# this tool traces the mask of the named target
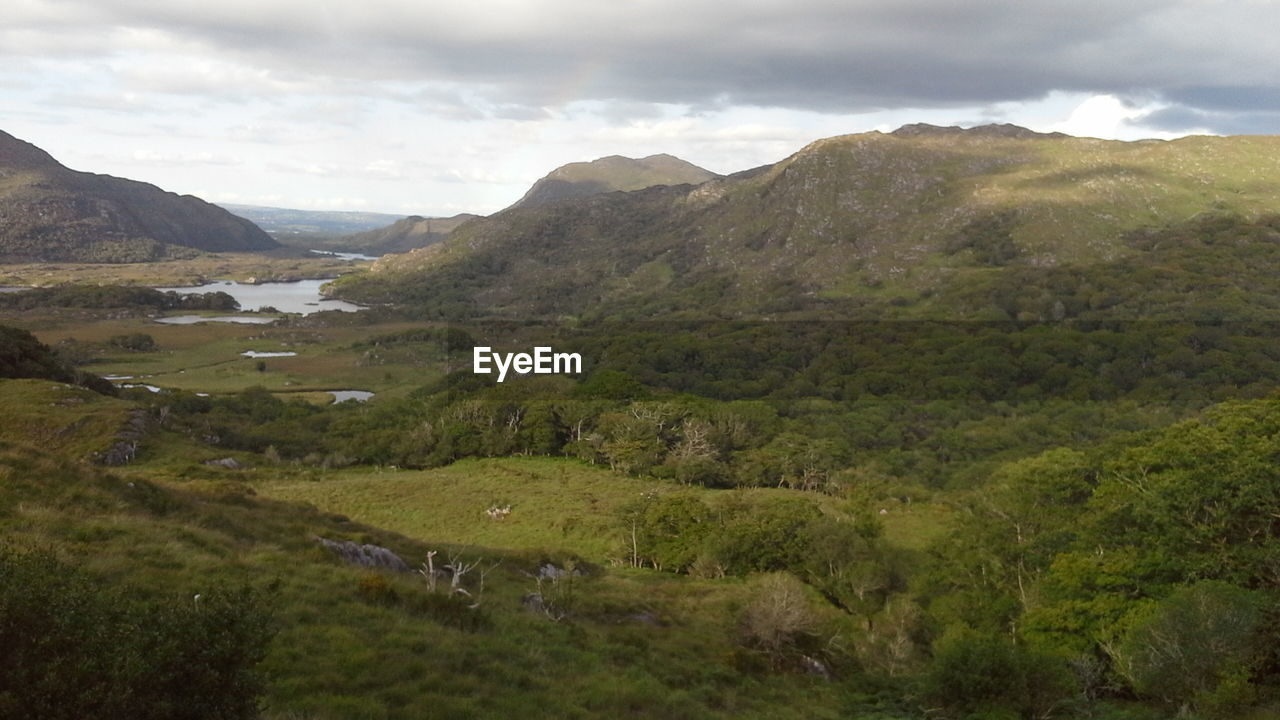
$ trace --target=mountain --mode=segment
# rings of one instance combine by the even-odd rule
[[[173,194],[149,184],[126,179],[69,170],[38,147],[0,131],[0,261],[44,261],[137,262],[196,251],[254,251],[274,248],[278,245],[258,227],[196,197]]]
[[[356,211],[316,211],[224,203],[220,205],[237,216],[250,220],[282,243],[290,244],[293,236],[308,238],[315,236],[326,237],[341,236],[373,230],[386,226],[398,220],[400,216],[392,214]]]
[[[916,125],[887,134],[875,132],[820,139],[774,165],[690,186],[671,186],[569,199],[553,204],[522,204],[459,228],[445,243],[377,263],[370,273],[339,282],[337,292],[368,301],[410,302],[446,314],[536,317],[571,315],[662,317],[683,313],[747,317],[820,309],[833,317],[882,312],[949,316],[943,297],[1000,305],[1010,283],[1086,267],[1070,292],[1089,297],[1091,277],[1105,274],[1109,288],[1119,269],[1137,264],[1157,272],[1204,273],[1209,265],[1226,263],[1252,278],[1263,258],[1241,259],[1239,252],[1270,252],[1265,228],[1241,230],[1257,241],[1248,247],[1211,249],[1140,239],[1141,233],[1182,232],[1200,214],[1247,220],[1280,209],[1280,136],[1189,137],[1173,141],[1120,142],[1037,133],[1010,125],[963,129]],[[987,308],[983,317],[1012,317],[1023,311]],[[1177,267],[1160,264],[1178,252]]]
[[[332,248],[375,255],[406,252],[439,242],[460,225],[479,216],[463,213],[451,217],[443,218],[426,218],[416,215],[403,218],[388,226],[336,238],[327,244]]]
[[[668,154],[658,154],[639,159],[635,159],[614,155],[587,162],[571,163],[556,169],[535,183],[513,207],[531,207],[544,205],[568,199],[616,191],[631,191],[659,185],[699,184],[720,176]]]

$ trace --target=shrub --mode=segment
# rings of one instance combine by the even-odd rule
[[[16,553],[0,548],[0,668],[0,718],[42,718],[50,720],[93,717],[178,720],[204,718],[231,720],[257,717],[263,684],[254,667],[262,660],[273,631],[263,595],[250,589],[211,589],[195,597],[164,601],[141,598],[125,589],[103,585],[45,552]]]
[[[356,590],[358,597],[367,602],[383,605],[394,605],[399,601],[398,593],[383,574],[375,572],[370,572],[362,575],[358,581]]]
[[[744,645],[763,652],[775,665],[782,665],[796,659],[815,642],[818,625],[818,618],[810,603],[804,584],[789,573],[770,573],[759,578],[754,584],[752,596],[740,614],[739,625]]]

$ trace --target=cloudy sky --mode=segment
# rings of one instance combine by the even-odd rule
[[[434,215],[494,211],[514,202],[533,181],[560,164],[614,153],[636,157],[665,151],[721,173],[779,160],[814,139],[917,122],[969,125],[996,121],[1111,139],[1280,132],[1280,56],[1273,34],[1280,25],[1280,3],[1272,0],[690,0],[136,0],[0,0],[0,129],[41,146],[71,168],[136,178],[211,200],[310,209],[349,209]]]

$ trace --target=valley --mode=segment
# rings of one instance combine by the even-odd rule
[[[894,720],[1042,717],[1160,720],[1185,707],[1206,718],[1269,719],[1280,709],[1275,632],[1280,392],[1280,222],[1272,212],[1280,178],[1259,138],[1126,144],[1044,135],[1002,125],[964,130],[909,125],[898,131],[821,140],[771,167],[683,184],[584,193],[553,184],[491,217],[468,217],[427,246],[372,262],[290,250],[206,254],[129,264],[27,262],[0,267],[0,284],[41,288],[0,294],[0,568],[38,593],[0,595],[0,609],[77,639],[97,624],[118,633],[101,651],[135,674],[115,680],[162,694],[178,660],[237,688],[200,691],[227,716],[291,720],[442,717],[859,718]],[[561,373],[474,374],[477,347],[504,358],[539,346],[581,358]],[[57,700],[81,715],[116,699],[84,679]],[[1170,632],[1178,648],[1201,648],[1204,634],[1225,638],[1187,664],[1158,650]],[[568,180],[630,163],[608,159],[546,176]],[[0,692],[36,703],[39,683]],[[59,615],[61,597],[88,609]]]

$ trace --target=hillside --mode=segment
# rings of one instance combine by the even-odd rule
[[[871,304],[893,303],[894,312],[947,316],[953,309],[937,299],[1020,272],[1044,272],[1056,268],[1101,268],[1136,261],[1161,248],[1135,241],[1135,231],[1176,225],[1204,213],[1249,218],[1280,208],[1280,137],[1190,137],[1174,141],[1123,142],[1040,134],[1006,125],[969,129],[910,126],[890,134],[868,133],[819,140],[773,166],[688,187],[653,187],[637,192],[605,194],[534,207],[518,206],[460,228],[446,243],[378,263],[369,274],[340,282],[338,292],[363,300],[413,302],[447,314],[484,314],[515,317],[621,313],[625,316],[670,316],[672,312],[748,317],[798,311],[824,311],[843,318]]]
[[[151,424],[137,463],[108,472],[73,460],[65,447],[44,448],[42,439],[64,427],[83,443],[110,441],[111,428],[94,418],[126,403],[36,381],[0,380],[0,398],[31,409],[55,403],[60,414],[28,432],[8,425],[0,436],[0,575],[7,578],[14,559],[53,551],[60,578],[76,567],[108,599],[118,590],[177,612],[232,597],[238,587],[254,588],[273,617],[273,634],[260,665],[263,713],[219,717],[418,719],[426,707],[439,717],[836,718],[847,701],[843,687],[772,668],[741,642],[734,618],[760,591],[761,583],[732,579],[700,579],[578,561],[579,574],[552,582],[537,574],[578,560],[578,534],[563,536],[541,513],[522,503],[522,520],[539,529],[524,542],[496,545],[458,544],[429,531],[401,536],[334,512],[262,497],[256,491],[320,476],[283,467],[231,470],[198,462],[227,451],[191,443]],[[359,566],[317,540],[384,547],[415,569],[433,552],[437,568],[456,558],[479,566],[465,581],[466,601],[443,580],[434,591],[421,574]],[[613,474],[566,460],[476,467],[477,479],[496,471],[545,473],[556,482],[607,490]],[[48,703],[71,718],[93,715],[64,711],[104,700],[89,671],[66,661],[55,670],[58,679],[85,676],[86,684],[72,683]],[[248,639],[229,627],[204,637],[186,662],[201,663],[204,684],[228,669],[217,654]],[[14,614],[13,587],[36,599],[51,588],[0,584],[0,608],[7,612],[0,637],[30,640],[26,630],[39,613]],[[22,717],[44,687],[16,687],[0,679],[4,717]],[[93,649],[67,642],[46,653],[90,665]],[[21,654],[14,666],[35,675],[48,667]],[[818,618],[836,623],[838,614],[806,595]],[[181,696],[181,687],[150,688],[151,692]],[[128,709],[132,698],[123,694],[110,698]],[[196,712],[145,717],[211,717]],[[546,598],[544,607],[531,604],[531,594]]]
[[[658,154],[639,159],[616,156],[603,157],[593,161],[571,163],[558,168],[536,182],[513,207],[535,207],[558,202],[566,199],[583,197],[615,191],[632,191],[660,185],[700,184],[719,176],[702,168],[670,155]]]
[[[443,218],[426,218],[415,215],[401,219],[390,225],[339,237],[325,243],[329,248],[375,255],[406,252],[439,242],[464,222],[480,216],[463,213],[451,217]]]
[[[0,260],[7,262],[42,261],[140,262],[189,253],[191,249],[217,252],[266,250],[278,246],[256,225],[192,196],[179,196],[146,183],[109,176],[69,170],[37,147],[0,131]]]

